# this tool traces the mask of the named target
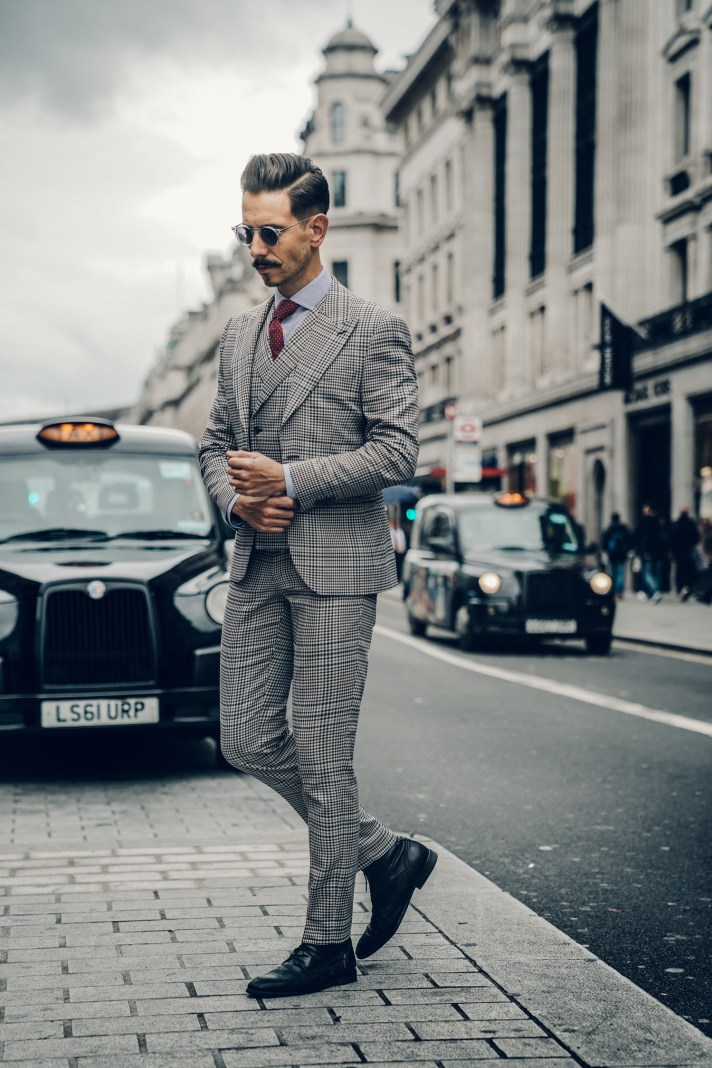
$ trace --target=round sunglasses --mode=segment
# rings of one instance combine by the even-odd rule
[[[250,246],[254,238],[256,232],[259,234],[260,238],[265,245],[269,247],[276,246],[282,233],[301,223],[307,222],[312,217],[307,217],[285,227],[277,227],[269,225],[255,228],[245,224],[237,224],[231,228],[237,239],[243,245]]]

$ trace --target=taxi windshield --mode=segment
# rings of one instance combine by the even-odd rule
[[[523,507],[475,507],[460,511],[459,530],[461,548],[464,554],[491,550],[544,551],[554,554],[574,554],[582,551],[581,541],[577,530],[568,513],[530,503]]]
[[[212,514],[196,461],[189,457],[129,454],[92,450],[80,453],[77,449],[48,451],[31,455],[6,457],[0,460],[0,541],[37,539],[45,542],[64,538],[93,539],[132,537],[192,538],[209,536],[213,526]]]

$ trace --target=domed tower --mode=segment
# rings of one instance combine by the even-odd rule
[[[367,36],[355,28],[350,19],[346,27],[332,37],[324,48],[325,68],[316,80],[317,104],[301,135],[305,153],[321,167],[328,179],[331,192],[330,227],[323,250],[323,259],[328,269],[357,295],[395,309],[400,299],[396,173],[398,150],[395,137],[383,119],[379,104],[389,79],[375,69],[376,48]]]

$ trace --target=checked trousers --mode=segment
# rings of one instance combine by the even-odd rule
[[[398,836],[360,807],[353,758],[359,709],[366,678],[368,655],[376,612],[376,595],[333,596],[316,594],[304,585],[286,549],[274,552],[254,550],[244,579],[230,585],[223,628],[221,659],[221,747],[226,760],[277,790],[308,824],[310,866],[307,913],[303,941],[316,944],[338,943],[350,937],[356,873],[388,852]],[[287,703],[291,686],[291,730],[287,716]]]

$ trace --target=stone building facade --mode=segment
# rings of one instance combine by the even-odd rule
[[[198,310],[190,311],[175,323],[170,332],[165,348],[149,372],[138,400],[127,416],[129,422],[181,428],[200,439],[216,392],[219,342],[228,319],[264,300],[264,285],[251,267],[248,251],[236,244],[230,256],[213,253],[206,255],[205,264],[214,298]]]
[[[436,0],[437,24],[384,95],[384,115],[399,131],[404,314],[413,329],[422,405],[421,474],[445,472],[448,461],[448,416],[456,409],[482,417],[485,472],[502,472],[506,484],[566,499],[593,537],[613,509],[632,519],[646,500],[668,515],[687,502],[704,514],[712,450],[712,4],[700,0]],[[598,310],[601,299],[639,332],[632,387],[627,393],[598,390]]]
[[[376,46],[350,23],[331,38],[323,50],[326,66],[316,80],[317,104],[302,133],[304,151],[321,166],[329,181],[332,199],[329,231],[321,254],[326,267],[358,295],[395,309],[399,307],[399,243],[396,176],[398,157],[397,135],[384,121],[379,105],[389,78],[375,69]],[[164,350],[148,374],[139,399],[127,417],[133,422],[179,427],[200,438],[215,394],[219,341],[227,319],[266,299],[264,284],[250,267],[248,250],[236,245],[231,255],[207,254],[205,262],[212,289],[212,300],[198,310],[188,312],[172,328]]]
[[[330,225],[323,253],[324,264],[338,279],[362,297],[395,309],[400,302],[399,246],[396,175],[399,157],[397,136],[384,120],[380,104],[389,75],[377,72],[374,62],[377,51],[371,40],[348,21],[346,28],[335,34],[323,50],[325,68],[316,78],[317,101],[315,109],[302,131],[303,151],[322,168],[329,182],[331,193]]]

